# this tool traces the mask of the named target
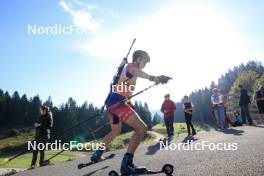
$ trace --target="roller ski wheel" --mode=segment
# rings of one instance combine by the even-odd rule
[[[109,172],[108,176],[119,176],[118,172],[117,172],[114,170],[113,170]]]
[[[165,164],[162,168],[162,172],[166,174],[167,175],[171,175],[172,174],[174,170],[174,166],[170,164]]]

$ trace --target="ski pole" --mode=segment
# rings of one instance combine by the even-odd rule
[[[47,159],[47,161],[51,161],[50,160],[64,152],[66,150],[62,150],[59,152]]]
[[[129,99],[130,99],[146,91],[150,89],[156,85],[159,85],[156,83],[152,85],[151,85],[148,87],[136,93],[129,97]]]
[[[105,126],[110,124],[110,122],[107,122],[107,123],[100,126],[96,129],[94,131],[96,134],[98,132],[105,127]]]

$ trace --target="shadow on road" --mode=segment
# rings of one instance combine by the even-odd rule
[[[222,132],[226,134],[230,134],[237,135],[237,136],[241,135],[243,135],[241,134],[245,132],[243,130],[239,130],[231,128],[227,128],[229,129],[224,129],[219,131]]]
[[[162,139],[164,140],[161,140],[158,142],[152,145],[148,146],[147,151],[145,154],[148,155],[154,155],[159,149],[160,151],[160,146],[162,142],[166,147],[166,142],[167,144],[168,142],[167,146],[168,144],[169,146],[171,141],[166,139]]]
[[[90,176],[94,174],[98,171],[100,170],[104,170],[110,167],[108,166],[106,166],[100,169],[95,170],[87,174],[83,175],[84,176]]]

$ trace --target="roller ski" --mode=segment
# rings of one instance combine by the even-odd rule
[[[116,171],[114,170],[110,171],[108,175],[111,176],[125,176],[142,175],[151,175],[163,173],[167,175],[167,176],[171,176],[174,170],[174,169],[173,165],[169,164],[165,164],[160,171],[148,170],[145,168],[134,168],[128,169],[130,170],[126,173],[122,174],[122,173],[120,174]]]
[[[99,152],[96,151],[91,158],[91,161],[87,163],[81,163],[78,165],[78,169],[82,169],[83,168],[99,162],[100,162],[110,159],[114,158],[115,154],[111,154],[105,157],[100,156],[102,155],[101,153],[98,155]]]
[[[166,175],[171,175],[173,172],[173,166],[168,164],[163,166],[162,170],[160,171],[155,171],[149,170],[144,167],[138,167],[133,164],[133,154],[127,153],[126,153],[123,158],[123,159],[121,163],[120,174],[116,171],[114,170],[110,171],[108,175],[111,176],[117,176],[121,175],[122,176],[139,175],[147,175],[151,174],[166,173]]]

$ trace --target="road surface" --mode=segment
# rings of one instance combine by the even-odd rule
[[[264,128],[258,127],[245,126],[241,127],[232,128],[222,131],[218,131],[212,130],[200,132],[197,136],[198,140],[195,140],[193,144],[186,144],[181,146],[193,146],[203,142],[207,144],[211,143],[211,147],[217,144],[226,145],[226,150],[210,150],[208,147],[203,150],[183,150],[183,148],[172,150],[160,150],[160,143],[158,142],[148,145],[141,145],[135,155],[135,160],[136,165],[145,166],[150,169],[160,169],[164,163],[168,163],[173,164],[175,168],[173,175],[198,175],[202,176],[213,175],[232,175],[236,176],[241,175],[255,175],[264,176]],[[113,159],[98,163],[80,170],[77,169],[77,165],[82,162],[88,162],[88,158],[82,158],[78,160],[40,168],[34,170],[19,172],[16,176],[107,176],[109,171],[113,169],[119,170],[120,165],[120,161],[125,150],[118,150],[118,151],[107,153],[105,154],[115,153],[116,155]],[[176,144],[182,143],[183,139],[178,138],[171,140],[171,149],[175,149]]]

